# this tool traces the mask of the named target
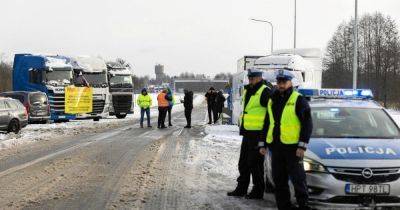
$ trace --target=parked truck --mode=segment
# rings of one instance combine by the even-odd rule
[[[50,104],[51,120],[56,121],[67,121],[75,118],[75,115],[65,113],[65,86],[71,85],[73,77],[73,69],[65,57],[59,56],[24,54],[16,54],[14,58],[13,69],[13,91],[24,91],[33,92],[40,91],[46,93]]]
[[[107,73],[108,71],[107,66],[104,60],[100,58],[96,57],[84,56],[79,56],[75,57],[70,57],[70,62],[73,68],[74,74],[74,85],[77,86],[87,85],[93,88],[93,108],[91,113],[82,114],[78,114],[77,117],[79,119],[83,119],[88,118],[97,121],[108,116],[110,107],[110,96],[108,84],[108,78]],[[87,84],[83,84],[77,81],[77,77],[83,77]]]
[[[294,76],[293,85],[299,88],[309,88],[316,89],[321,88],[322,74],[322,54],[319,49],[311,48],[305,49],[286,49],[274,51],[273,55],[261,56],[244,56],[238,60],[237,74],[233,75],[231,96],[232,100],[232,122],[235,124],[239,124],[241,112],[242,112],[243,108],[242,102],[243,90],[244,85],[248,84],[247,74],[246,70],[253,67],[263,70],[263,78],[275,85],[275,77],[279,69],[285,69],[291,71]]]
[[[110,109],[110,115],[115,115],[119,119],[123,119],[129,114],[134,113],[134,87],[132,77],[133,75],[130,69],[115,63],[107,63],[108,70],[109,86],[109,91],[111,95],[110,100],[111,98]]]

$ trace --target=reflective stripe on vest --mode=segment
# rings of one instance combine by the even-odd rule
[[[262,93],[266,87],[266,85],[262,85],[257,91],[254,95],[251,96],[246,106],[242,115],[242,120],[243,126],[245,130],[254,131],[260,131],[263,129],[265,116],[268,108],[261,106],[260,101]],[[244,90],[243,100],[243,104],[245,104],[246,92],[248,91]]]
[[[296,110],[295,109],[297,100],[300,95],[297,91],[293,91],[286,104],[283,110],[281,118],[280,127],[280,139],[283,144],[297,144],[299,140],[300,134],[301,124],[296,114]],[[272,101],[270,98],[268,105],[268,110],[270,123],[267,136],[267,143],[272,143],[273,139],[273,134],[275,122],[272,110]]]

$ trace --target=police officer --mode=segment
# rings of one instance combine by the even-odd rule
[[[255,69],[249,69],[247,75],[250,83],[244,87],[243,102],[244,108],[241,120],[240,135],[243,136],[238,167],[240,175],[237,180],[238,184],[235,190],[231,192],[228,192],[228,196],[245,196],[249,199],[262,199],[264,192],[264,155],[261,155],[258,151],[260,145],[264,145],[265,141],[264,123],[267,111],[268,101],[272,93],[271,88],[266,85],[262,78],[262,71]],[[252,176],[253,183],[253,187],[249,195],[247,192],[250,181],[250,176]]]
[[[293,89],[292,80],[294,76],[288,70],[280,70],[276,78],[277,82],[277,89],[273,94],[268,104],[268,117],[267,122],[268,126],[267,137],[267,146],[271,149],[272,171],[273,180],[275,184],[275,198],[279,210],[302,209],[309,209],[308,204],[308,194],[306,182],[306,176],[303,164],[303,159],[312,130],[312,122],[309,104],[306,99]],[[289,177],[293,184],[298,207],[294,208],[291,203],[288,183]],[[266,154],[265,148],[261,148],[259,153]]]

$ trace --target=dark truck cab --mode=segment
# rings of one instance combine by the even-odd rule
[[[109,91],[111,95],[111,103],[110,115],[115,115],[119,119],[123,119],[129,114],[133,113],[134,103],[134,87],[132,79],[132,72],[128,68],[121,66],[117,64],[112,64],[110,63],[106,65],[108,66]]]

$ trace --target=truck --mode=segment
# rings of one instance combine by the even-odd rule
[[[128,114],[132,114],[134,111],[134,86],[132,78],[133,74],[132,74],[131,70],[126,67],[112,62],[107,63],[109,84],[109,91],[111,95],[110,100],[110,115],[115,115],[119,119],[125,118]]]
[[[74,74],[74,86],[81,86],[83,85],[77,82],[76,77],[82,76],[87,83],[86,85],[93,88],[93,99],[92,103],[93,108],[91,113],[81,114],[77,114],[77,119],[93,119],[94,121],[98,121],[102,118],[108,117],[110,109],[110,99],[108,75],[108,71],[106,63],[102,58],[89,56],[78,56],[74,57],[69,57],[69,61],[72,66]]]
[[[16,54],[14,58],[13,69],[13,91],[22,91],[35,92],[40,91],[45,93],[48,97],[50,106],[49,106],[51,115],[50,119],[55,122],[68,121],[76,118],[76,116],[72,114],[65,114],[65,87],[72,84],[73,76],[73,69],[65,57],[57,55],[44,55],[22,54]]]
[[[237,73],[233,75],[231,96],[232,100],[232,120],[233,124],[240,124],[240,116],[243,109],[242,100],[243,89],[244,85],[248,84],[247,74],[246,70],[254,67],[263,70],[263,79],[270,82],[274,85],[276,84],[275,77],[279,69],[285,69],[291,71],[295,77],[293,80],[293,85],[297,88],[311,88],[316,89],[321,88],[322,74],[322,54],[320,49],[314,48],[300,48],[298,49],[283,49],[274,51],[273,54],[265,56],[244,56],[238,60],[238,64]]]

